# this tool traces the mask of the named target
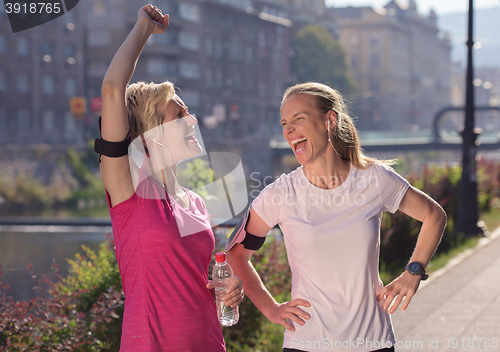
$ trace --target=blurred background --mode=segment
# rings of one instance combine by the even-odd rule
[[[283,172],[289,172],[299,165],[281,133],[279,109],[283,92],[289,85],[312,80],[327,84],[340,91],[348,101],[365,150],[370,156],[399,159],[395,169],[440,202],[449,214],[448,231],[441,248],[444,255],[467,239],[452,234],[457,210],[461,155],[461,132],[464,124],[466,54],[468,1],[301,0],[159,0],[152,3],[170,15],[170,26],[164,34],[151,36],[140,58],[132,81],[172,81],[192,114],[196,115],[207,151],[230,151],[241,156],[251,198]],[[55,259],[61,266],[64,274],[79,275],[78,263],[84,263],[78,253],[73,270],[64,259],[82,251],[82,243],[93,253],[111,230],[108,210],[92,140],[99,137],[97,122],[101,106],[100,87],[110,61],[136,22],[138,9],[148,2],[134,0],[81,0],[75,8],[61,17],[37,27],[13,34],[2,2],[0,9],[0,259],[3,282],[10,285],[9,295],[21,301],[36,297],[27,264],[32,263],[38,272],[48,273]],[[492,229],[500,224],[499,178],[500,140],[500,20],[499,1],[475,0],[474,62],[475,124],[482,129],[477,159],[480,218]],[[407,258],[416,238],[419,228],[405,217],[385,218],[382,225],[382,277],[386,282],[399,273]],[[290,284],[282,242],[270,245],[271,260],[263,264],[272,293],[285,299]],[[197,174],[201,182],[210,178],[202,161],[183,166],[180,175]],[[253,331],[253,344],[274,341],[271,334],[281,334],[278,327],[264,335],[262,328]],[[234,350],[243,336],[249,336],[255,324],[245,331],[237,330],[232,337]],[[228,230],[228,225],[213,229],[222,244]],[[109,287],[109,281],[104,280],[92,300]],[[248,304],[248,317],[264,324]],[[400,231],[403,237],[392,236]]]
[[[464,106],[467,26],[467,1],[441,1],[431,4],[427,1],[394,1],[252,0],[217,0],[193,1],[161,0],[154,3],[170,16],[170,26],[165,34],[151,36],[139,61],[132,81],[172,81],[180,89],[179,94],[197,118],[207,150],[231,150],[241,155],[246,172],[260,172],[258,179],[288,171],[295,166],[291,151],[283,142],[279,120],[279,107],[283,90],[294,83],[313,80],[328,84],[337,89],[348,99],[367,151],[372,143],[391,144],[391,139],[430,137],[435,115],[446,106]],[[84,1],[64,16],[35,28],[12,34],[2,5],[0,31],[0,138],[2,175],[10,176],[20,169],[34,174],[45,183],[61,174],[56,160],[71,148],[79,152],[98,134],[96,121],[100,108],[100,85],[111,59],[136,21],[137,11],[145,2],[132,0]],[[497,1],[476,1],[475,68],[476,106],[500,105],[500,43],[496,38],[499,28],[500,7]],[[487,132],[498,133],[499,119],[496,110],[479,113],[477,125]],[[443,119],[441,127],[453,136],[463,123],[463,112],[453,112]],[[458,161],[458,154],[448,153],[439,157],[447,161]],[[387,152],[396,152],[394,148],[386,147]]]

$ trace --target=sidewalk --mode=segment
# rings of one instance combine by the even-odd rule
[[[458,263],[452,263],[429,278],[413,298],[406,312],[401,312],[400,308],[392,315],[392,319],[397,341],[396,351],[412,352],[433,351],[449,351],[500,352],[500,227],[488,237],[482,239],[477,247]]]

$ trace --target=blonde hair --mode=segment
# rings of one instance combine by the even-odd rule
[[[396,162],[393,160],[379,160],[368,156],[363,153],[360,143],[357,131],[352,118],[348,114],[348,110],[345,102],[340,93],[330,87],[320,83],[314,82],[308,82],[289,87],[285,92],[282,100],[282,104],[287,97],[293,95],[308,95],[314,97],[316,107],[323,115],[332,109],[337,115],[337,122],[332,130],[332,134],[331,139],[335,149],[342,158],[351,162],[356,168],[365,169],[374,163],[389,166]]]
[[[141,82],[130,84],[127,87],[125,96],[128,115],[130,140],[133,140],[152,128],[160,126],[163,122],[164,118],[157,110],[158,105],[169,101],[175,94],[174,85],[168,81],[157,84]]]

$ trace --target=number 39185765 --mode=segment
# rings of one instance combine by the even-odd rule
[[[49,14],[52,13],[61,13],[61,8],[60,3],[46,3],[40,2],[38,3],[34,2],[29,4],[25,3],[5,3],[6,12],[7,14],[14,13],[18,14],[21,13],[29,14],[29,13],[33,14],[38,13],[40,14],[45,13]]]

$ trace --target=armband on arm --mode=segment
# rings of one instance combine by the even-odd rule
[[[115,158],[124,156],[128,154],[128,148],[131,142],[128,137],[125,140],[120,142],[110,142],[105,140],[101,138],[99,139],[95,139],[94,146],[94,150],[99,156],[99,163],[101,160],[101,155],[106,155],[104,156]],[[101,117],[99,117],[99,131],[101,131]]]
[[[226,242],[226,247],[225,245],[226,252],[233,248],[237,243],[243,244],[246,249],[253,250],[257,250],[261,248],[265,241],[266,237],[262,237],[256,236],[251,234],[246,231],[246,226],[248,222],[251,206],[250,206]]]

